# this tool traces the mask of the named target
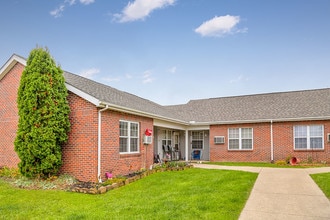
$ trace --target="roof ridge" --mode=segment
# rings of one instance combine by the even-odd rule
[[[294,93],[309,92],[325,90],[329,90],[330,88],[330,87],[328,88],[310,89],[297,90],[287,91],[269,92],[263,93],[259,93],[243,95],[234,95],[230,96],[216,97],[201,99],[194,99],[190,100],[187,104],[190,102],[197,101],[204,101],[208,100],[225,99],[229,98],[250,97],[257,96],[272,95],[287,94]],[[186,105],[184,104],[179,104],[182,105]]]

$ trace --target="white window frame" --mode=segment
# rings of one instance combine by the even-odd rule
[[[120,154],[126,154],[139,153],[140,151],[140,132],[139,123],[137,122],[128,121],[124,120],[120,120],[119,123],[119,150]],[[121,131],[120,124],[122,123],[127,123],[127,135],[121,135]],[[127,151],[121,151],[121,141],[122,139],[126,139],[127,143]],[[131,128],[131,125],[135,125],[133,124],[137,125],[137,135],[135,136],[133,136]],[[137,150],[135,151],[132,150],[132,142],[131,144],[132,139],[136,139],[137,143]]]
[[[324,150],[324,126],[322,125],[297,125],[293,127],[293,136],[294,150]],[[311,143],[311,139],[314,138],[321,138],[322,142],[322,148],[312,148]],[[296,139],[299,138],[306,138],[306,148],[296,148]],[[320,135],[315,135],[314,137],[311,133],[311,127],[314,127],[312,126],[317,126],[322,128],[322,131]],[[298,128],[299,127],[306,127],[306,135],[304,136],[299,136],[297,137],[296,131]]]
[[[204,132],[202,131],[192,131],[191,136],[191,148],[194,150],[200,150],[204,149]],[[198,148],[194,147],[194,146],[193,142],[195,141],[202,142],[202,144],[201,148]],[[198,133],[197,138],[194,138],[197,136],[193,134],[195,133]]]
[[[244,150],[248,151],[253,150],[253,145],[254,141],[253,136],[253,128],[232,128],[228,128],[228,150],[233,151],[244,151]],[[243,138],[242,131],[244,129],[251,129],[251,138]],[[238,140],[239,146],[239,148],[230,148],[230,144],[231,140]],[[251,140],[251,148],[243,148],[243,140],[248,140],[246,139]],[[236,138],[232,138],[230,134],[230,130],[236,130],[238,129],[238,137]]]

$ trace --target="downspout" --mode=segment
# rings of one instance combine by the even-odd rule
[[[189,143],[189,138],[188,140],[189,136],[188,130],[185,130],[185,161],[188,162],[189,160],[188,151],[189,147],[188,149]]]
[[[102,112],[108,109],[109,108],[107,104],[104,108],[99,110],[98,113],[98,162],[97,173],[98,181],[101,182],[102,182],[101,173],[101,133],[102,135],[101,128],[101,112]]]
[[[274,160],[274,151],[273,136],[273,120],[271,120],[270,123],[270,130],[271,144],[271,161],[273,164]]]

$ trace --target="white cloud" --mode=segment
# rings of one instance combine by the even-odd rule
[[[154,79],[151,77],[152,73],[150,70],[148,70],[144,72],[143,75],[143,81],[142,81],[144,84],[153,82]]]
[[[216,16],[212,19],[206,21],[197,28],[196,27],[195,32],[203,36],[211,36],[220,37],[229,34],[237,33],[241,32],[245,32],[248,30],[246,29],[237,29],[236,27],[240,21],[240,16],[235,16],[227,15],[225,16]]]
[[[63,11],[64,11],[65,7],[65,5],[61,4],[63,5],[61,5],[52,11],[50,11],[50,15],[56,18],[61,16]]]
[[[153,10],[164,8],[175,3],[176,0],[136,0],[133,2],[129,2],[127,6],[122,10],[122,13],[114,15],[115,20],[119,21],[120,22],[128,22],[138,20],[142,20],[150,14]]]
[[[86,5],[91,4],[95,2],[95,0],[80,0],[80,3]]]
[[[86,78],[92,79],[94,75],[98,74],[100,71],[100,69],[96,68],[92,68],[90,69],[82,70],[79,75]]]
[[[177,69],[177,68],[178,67],[174,66],[170,68],[169,71],[171,73],[176,73]]]
[[[64,0],[64,1],[61,5],[54,9],[55,10],[50,11],[50,15],[56,18],[61,17],[63,13],[63,12],[67,6],[71,6],[75,4],[76,2],[76,0]],[[94,0],[80,0],[79,2],[84,5],[88,5],[93,3],[96,1]]]
[[[237,83],[242,81],[246,81],[250,80],[242,75],[240,75],[235,79],[230,80],[230,83]]]
[[[76,0],[65,0],[64,3],[68,3],[70,6],[75,4]]]

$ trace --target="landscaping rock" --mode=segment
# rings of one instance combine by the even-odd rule
[[[103,186],[101,186],[98,190],[100,194],[106,193],[107,192],[107,188]]]

